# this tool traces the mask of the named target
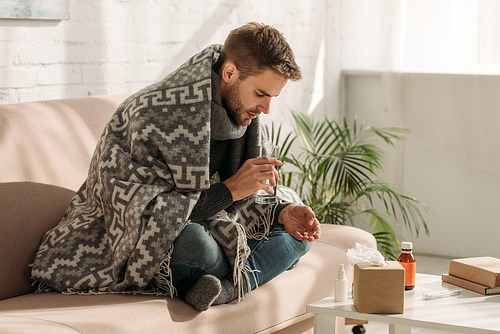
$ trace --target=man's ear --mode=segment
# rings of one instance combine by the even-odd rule
[[[227,61],[223,66],[221,74],[221,79],[226,83],[236,82],[239,76],[239,72],[235,63],[231,61]]]

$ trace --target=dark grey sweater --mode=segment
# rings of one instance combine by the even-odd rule
[[[201,192],[200,197],[190,216],[190,220],[194,222],[202,221],[233,204],[233,199],[231,193],[224,183],[218,182],[219,183],[212,184],[209,189]],[[224,166],[227,149],[229,145],[228,140],[220,141],[211,140],[210,157],[210,175],[212,176],[220,169]]]

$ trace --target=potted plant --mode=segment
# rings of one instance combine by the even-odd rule
[[[280,158],[283,164],[279,171],[282,184],[294,189],[306,204],[314,210],[319,221],[323,223],[358,226],[369,231],[375,236],[379,249],[387,259],[397,259],[399,240],[394,229],[395,224],[402,224],[418,237],[422,227],[429,234],[423,213],[427,213],[427,207],[415,198],[399,190],[393,185],[378,179],[379,172],[383,172],[388,162],[387,154],[372,142],[379,137],[389,146],[395,146],[395,143],[404,139],[409,130],[401,128],[377,128],[358,125],[356,119],[350,125],[345,118],[340,123],[326,118],[321,121],[316,121],[311,117],[292,110],[294,132],[282,138],[282,126],[276,127],[274,123],[263,128],[271,142],[282,147]],[[291,153],[297,138],[300,143],[297,154]]]

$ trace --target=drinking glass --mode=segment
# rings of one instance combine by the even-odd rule
[[[263,182],[271,186],[274,191],[274,195],[264,190],[260,190],[256,192],[255,197],[255,202],[261,204],[272,204],[276,203],[277,186],[272,186],[270,180],[264,180]],[[266,143],[259,146],[259,157],[266,156],[273,157],[277,159],[279,158],[279,153],[280,147],[269,143]]]

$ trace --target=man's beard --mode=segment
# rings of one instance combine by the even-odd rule
[[[243,118],[247,111],[250,111],[250,109],[245,110],[243,105],[239,96],[239,91],[240,81],[238,80],[232,85],[227,87],[225,96],[221,97],[222,106],[226,111],[231,121],[235,124],[242,126],[247,126],[251,123],[251,119]],[[258,112],[254,112],[254,114],[258,114]]]

